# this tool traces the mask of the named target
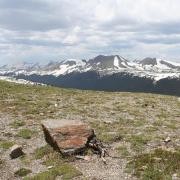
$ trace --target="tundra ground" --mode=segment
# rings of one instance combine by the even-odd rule
[[[180,101],[179,97],[161,95],[138,93],[85,91],[70,89],[64,89],[46,86],[35,86],[21,85],[0,81],[0,172],[2,180],[13,179],[34,179],[38,180],[51,179],[104,179],[108,180],[139,179],[180,179]],[[45,143],[40,121],[50,119],[81,120],[88,123],[94,128],[98,138],[108,147],[110,157],[106,157],[107,162],[106,166],[98,156],[89,151],[87,153],[90,157],[90,161],[78,160],[71,158],[67,158],[63,159],[58,153],[54,152],[50,146]],[[25,155],[20,158],[11,160],[9,156],[10,147],[15,144],[22,144]],[[167,137],[171,138],[169,143],[164,142]]]

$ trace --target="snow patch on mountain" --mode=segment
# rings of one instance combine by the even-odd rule
[[[180,63],[168,61],[166,59],[166,62],[175,66],[180,67]]]
[[[65,74],[63,73],[67,72],[68,68],[68,65],[64,64],[66,65],[61,65],[58,67],[60,68],[54,71],[52,71],[52,74],[56,76],[60,75],[61,74]]]
[[[160,74],[161,73],[153,75],[154,77],[153,78],[155,81],[156,82],[162,79],[167,78],[180,78],[180,75],[176,74],[178,73],[162,73]]]
[[[180,78],[180,63],[176,63],[168,61],[162,59],[152,58],[146,58],[140,61],[130,61],[118,55],[114,55],[108,56],[100,55],[88,61],[79,59],[69,59],[62,61],[55,62],[51,62],[43,66],[39,66],[39,64],[31,64],[23,63],[19,65],[9,67],[8,65],[0,67],[0,75],[5,75],[10,74],[12,77],[12,73],[15,76],[20,74],[29,75],[33,74],[44,75],[48,75],[59,76],[68,74],[74,72],[82,72],[95,71],[102,75],[102,76],[117,73],[123,72],[136,75],[135,76],[151,78],[155,81],[159,81],[161,79],[169,77],[172,78]]]
[[[119,60],[116,55],[114,58],[114,66],[118,68],[119,68]]]
[[[6,76],[0,76],[0,80],[2,80],[15,83],[20,84],[35,85],[47,86],[45,85],[47,84],[38,83],[29,81],[22,79],[17,79],[12,77]]]
[[[171,68],[164,64],[162,64],[162,59],[156,59],[157,63],[156,68],[159,68],[161,70],[171,69]]]

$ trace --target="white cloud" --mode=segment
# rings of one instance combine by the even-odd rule
[[[10,62],[18,60],[39,61],[53,60],[67,58],[88,58],[100,54],[120,54],[131,59],[140,58],[147,56],[157,56],[180,61],[180,54],[179,50],[180,42],[180,13],[179,9],[180,5],[180,0],[116,0],[54,0],[30,0],[26,1],[16,0],[0,0],[0,63]]]
[[[68,45],[72,45],[78,42],[78,39],[76,35],[68,35],[63,41],[63,43]]]

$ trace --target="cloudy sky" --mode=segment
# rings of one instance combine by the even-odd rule
[[[51,60],[59,60],[67,58],[83,58],[87,59],[100,54],[118,54],[130,59],[137,59],[149,56],[164,58],[178,62],[180,62],[180,0],[0,0],[0,64],[13,63],[20,61],[39,62],[44,63]]]

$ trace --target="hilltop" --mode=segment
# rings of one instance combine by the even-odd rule
[[[146,93],[109,92],[68,89],[57,88],[48,86],[38,86],[18,84],[2,81],[0,81],[0,129],[1,133],[0,138],[0,172],[2,180],[11,179],[21,179],[21,176],[26,176],[25,179],[42,179],[46,177],[53,179],[57,178],[62,179],[106,179],[110,180],[123,179],[176,179],[180,178],[180,130],[180,100],[178,97]],[[87,123],[94,129],[99,139],[108,146],[108,151],[111,156],[107,158],[107,166],[96,155],[89,152],[86,153],[92,158],[88,161],[74,159],[73,157],[64,159],[49,146],[45,142],[41,126],[41,122],[48,119],[71,120],[81,120]],[[25,153],[21,158],[11,160],[9,156],[10,147],[14,144],[21,144]],[[171,140],[166,145],[165,141],[167,138]]]

